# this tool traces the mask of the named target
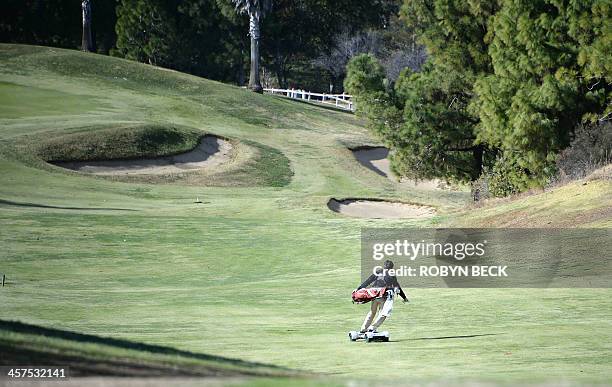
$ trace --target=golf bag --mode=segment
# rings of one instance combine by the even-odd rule
[[[382,297],[385,295],[387,288],[385,287],[375,287],[373,288],[364,288],[357,290],[352,293],[352,299],[354,303],[364,304],[371,301],[376,298]]]

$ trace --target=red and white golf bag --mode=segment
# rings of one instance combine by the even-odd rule
[[[379,298],[384,296],[387,289],[386,287],[374,287],[372,288],[364,288],[356,290],[352,293],[352,298],[353,302],[361,304],[369,302],[374,299]]]

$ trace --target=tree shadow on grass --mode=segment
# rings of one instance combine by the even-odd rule
[[[57,206],[40,204],[23,202],[18,202],[0,199],[0,205],[16,206],[21,207],[26,207],[43,208],[54,209],[77,210],[82,210],[105,211],[138,211],[133,209],[117,208],[93,207],[75,207]]]
[[[386,172],[385,172],[378,167],[373,164],[373,161],[377,161],[387,159],[389,155],[389,151],[387,148],[378,146],[358,146],[360,147],[350,148],[350,149],[354,156],[361,165],[381,176],[385,177],[389,177]]]
[[[0,331],[4,331],[25,334],[36,335],[65,340],[83,343],[95,344],[130,350],[142,351],[154,354],[178,356],[185,358],[216,362],[239,367],[245,368],[245,371],[252,368],[254,374],[263,372],[257,372],[256,368],[265,368],[271,370],[290,372],[296,372],[287,368],[263,363],[244,361],[243,360],[193,352],[164,346],[148,344],[126,340],[80,333],[53,328],[49,328],[40,326],[13,321],[0,320]],[[45,355],[51,358],[56,355],[52,353]],[[0,349],[3,345],[0,341]],[[241,372],[246,375],[248,372]],[[5,350],[0,350],[1,354]]]

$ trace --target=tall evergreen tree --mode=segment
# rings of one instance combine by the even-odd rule
[[[612,110],[610,99],[612,86],[612,7],[608,1],[592,0],[475,0],[467,2],[456,0],[412,0],[404,2],[403,18],[414,29],[430,55],[429,63],[418,73],[404,72],[393,86],[382,81],[373,86],[360,75],[366,67],[350,66],[346,86],[357,95],[357,101],[370,101],[370,107],[358,108],[370,118],[372,126],[392,148],[392,167],[401,175],[416,177],[437,177],[460,180],[475,180],[486,166],[493,175],[494,193],[505,194],[544,184],[554,172],[556,155],[569,144],[573,130],[580,121],[609,121]]]
[[[168,66],[173,67],[174,61],[173,51],[178,47],[176,25],[176,19],[173,13],[177,8],[170,9],[163,0],[121,0],[117,8],[117,22],[116,27],[117,39],[116,48],[112,54],[154,65]]]
[[[383,84],[376,87],[355,87],[355,72],[348,71],[346,86],[350,93],[380,95],[380,87],[386,87],[387,97],[381,100],[390,102],[387,111],[379,102],[376,109],[366,109],[365,113],[374,124],[374,129],[392,150],[391,163],[394,170],[398,175],[413,178],[440,178],[449,180],[470,181],[478,178],[487,159],[492,158],[492,151],[487,149],[486,144],[477,142],[475,131],[479,124],[478,114],[472,107],[474,96],[473,87],[476,80],[491,71],[491,63],[486,51],[487,28],[489,19],[496,11],[497,2],[493,0],[478,0],[467,2],[460,0],[406,1],[402,9],[402,18],[418,36],[420,42],[425,45],[430,56],[428,63],[418,73],[407,69],[401,73],[395,84]],[[380,96],[369,100],[381,101]],[[357,103],[359,110],[359,96]]]
[[[82,29],[82,16],[81,9],[75,5],[80,3],[73,0],[56,0],[52,1],[36,0],[1,0],[0,5],[0,41],[5,42],[27,43],[32,44],[69,48],[75,49],[81,47]]]
[[[489,50],[495,73],[477,82],[478,110],[482,123],[477,131],[479,140],[500,148],[504,153],[504,161],[510,167],[519,168],[522,172],[515,177],[517,188],[522,188],[530,179],[544,183],[549,175],[554,174],[554,163],[557,153],[568,145],[574,128],[582,120],[596,119],[609,113],[612,76],[612,47],[610,34],[612,30],[612,7],[609,2],[593,0],[558,1],[548,0],[532,0],[512,1],[504,0],[500,11],[494,18],[492,25],[494,33]]]

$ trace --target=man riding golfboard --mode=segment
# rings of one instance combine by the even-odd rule
[[[389,275],[389,271],[394,265],[392,261],[386,260],[381,271],[380,267],[376,274],[371,274],[356,290],[356,291],[372,285],[374,287],[386,288],[388,290],[380,297],[376,298],[371,301],[371,308],[366,316],[361,328],[360,333],[371,332],[376,332],[380,326],[391,314],[393,307],[393,300],[396,293],[400,295],[404,302],[409,302],[397,280],[396,275]],[[374,323],[373,322],[378,312],[378,317]]]

